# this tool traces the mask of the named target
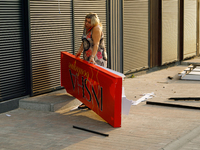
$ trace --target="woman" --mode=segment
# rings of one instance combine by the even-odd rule
[[[91,63],[100,65],[104,67],[107,67],[107,55],[105,47],[103,38],[102,25],[96,13],[90,13],[85,16],[85,21],[82,39],[82,43],[78,51],[75,56],[77,57],[81,57],[80,56],[83,51],[83,59]],[[82,109],[88,108],[86,105],[82,104],[77,108]]]

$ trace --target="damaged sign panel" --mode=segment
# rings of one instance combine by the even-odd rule
[[[200,66],[196,66],[191,64],[192,65],[190,65],[185,69],[181,72],[177,74],[179,75],[181,79],[186,80],[200,80]]]
[[[78,99],[86,105],[101,117],[107,122],[114,127],[121,127],[121,119],[122,87],[122,77],[98,66],[93,64],[91,64],[84,60],[77,58],[73,55],[67,52],[61,52],[61,85],[65,88],[67,92]]]

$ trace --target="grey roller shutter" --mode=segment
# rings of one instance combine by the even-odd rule
[[[123,67],[124,73],[126,73],[130,71],[135,71],[135,70],[148,67],[148,16],[148,0],[124,0],[124,16],[123,29],[124,33],[123,38],[123,63],[124,63]]]
[[[178,46],[178,0],[163,0],[162,3],[162,64],[172,62],[177,60]]]
[[[195,0],[185,0],[184,3],[184,44],[184,58],[190,57],[196,55],[196,22],[197,6],[197,1]]]
[[[25,76],[24,49],[23,43],[22,24],[22,11],[21,0],[7,0],[5,1],[0,1],[0,101],[3,101],[11,98],[15,98],[26,94]]]
[[[83,33],[83,29],[84,25],[85,15],[91,12],[96,13],[97,13],[98,16],[103,26],[104,39],[105,47],[107,42],[106,36],[107,38],[107,25],[106,21],[107,17],[106,9],[107,4],[106,0],[74,0],[74,27],[75,51],[77,52],[80,46],[82,41],[81,38]]]
[[[60,87],[60,51],[67,51],[73,54],[72,21],[72,4],[71,0],[30,0],[30,15],[31,37],[31,44],[32,66],[32,75],[33,95],[34,95],[46,92],[50,90],[55,89]]]

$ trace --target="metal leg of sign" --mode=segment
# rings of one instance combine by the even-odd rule
[[[155,105],[161,106],[172,107],[182,108],[193,109],[198,109],[199,111],[200,107],[191,106],[176,104],[171,104],[167,103],[157,102],[146,101],[146,104]]]
[[[176,100],[174,101],[179,100],[181,101],[182,100],[192,100],[199,101],[200,99],[200,97],[172,97],[168,99],[171,100]]]
[[[75,126],[72,127],[74,128],[86,131],[97,134],[105,136],[109,136],[109,134],[106,134],[94,131],[87,129]]]

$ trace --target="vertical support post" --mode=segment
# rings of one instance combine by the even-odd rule
[[[196,44],[197,42],[197,48],[196,55],[199,56],[199,0],[197,0],[197,39]]]
[[[74,34],[75,36],[75,30],[74,32],[75,28],[74,25],[75,27],[74,22],[75,24],[74,18],[75,14],[74,16],[74,0],[70,1],[72,2],[72,30],[73,40],[72,38],[73,46],[73,55],[75,55],[75,38]]]
[[[154,0],[149,2],[150,8],[149,6],[150,20],[150,57],[149,65],[152,69],[152,67],[160,66],[162,61],[162,0]]]
[[[108,57],[107,62],[107,67],[110,68],[111,68],[111,49],[110,44],[111,46],[110,41],[111,43],[110,36],[110,0],[105,1],[107,2],[106,9],[106,14],[107,28],[107,42],[106,40],[107,44],[106,50],[107,52],[107,59]]]
[[[179,32],[178,30],[179,34],[179,41],[178,46],[179,44],[178,57],[179,61],[183,60],[184,45],[184,0],[179,0],[179,26],[178,24],[179,28]]]
[[[30,20],[30,0],[22,0],[22,13],[23,31],[23,38],[24,48],[25,68],[25,72],[26,90],[27,90],[26,93],[28,95],[33,96],[33,92],[32,77],[32,64],[31,47],[31,37]]]

